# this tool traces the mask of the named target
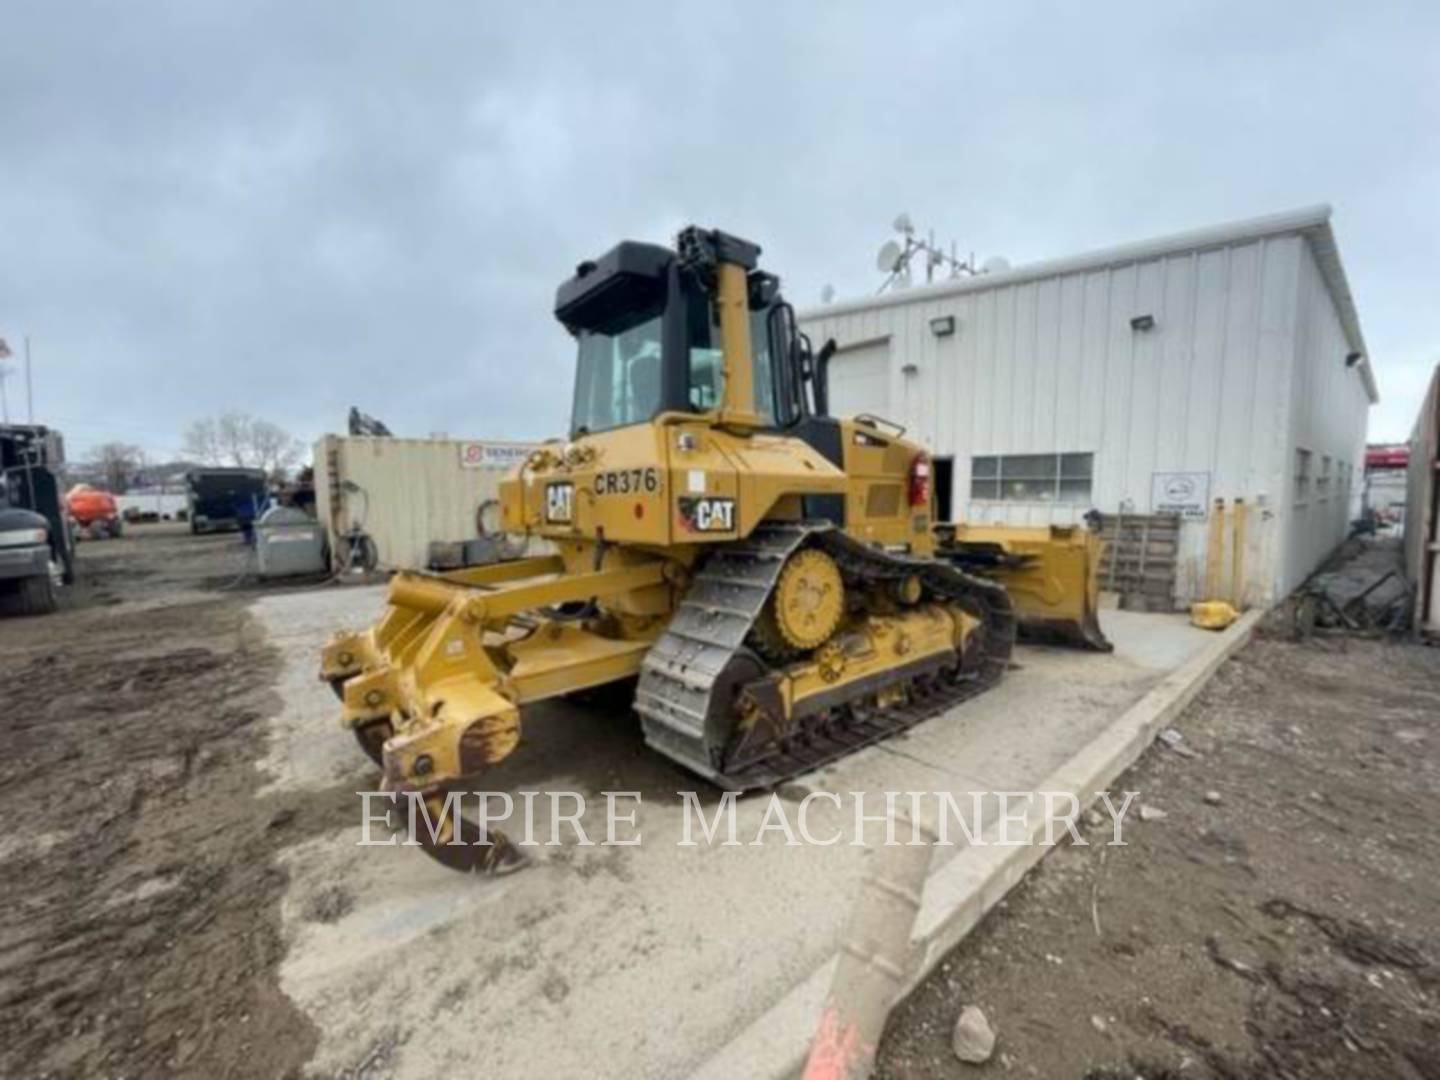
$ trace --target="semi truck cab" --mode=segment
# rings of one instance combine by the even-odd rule
[[[73,544],[54,469],[63,457],[59,434],[37,425],[0,425],[0,597],[9,608],[17,604],[20,614],[44,614],[55,610],[59,586],[73,579]]]
[[[17,595],[22,614],[43,614],[54,610],[56,602],[54,578],[52,574],[52,549],[48,522],[43,516],[28,510],[0,505],[0,594]]]

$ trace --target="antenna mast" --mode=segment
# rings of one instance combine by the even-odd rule
[[[877,254],[877,268],[888,275],[876,293],[884,293],[887,289],[907,287],[910,283],[912,267],[917,260],[923,260],[927,285],[935,281],[935,269],[949,267],[949,279],[980,273],[975,267],[973,255],[962,261],[956,255],[956,243],[952,240],[949,253],[935,242],[933,230],[928,230],[926,239],[917,238],[915,228],[908,214],[902,213],[894,220],[893,227],[902,240],[888,240]]]

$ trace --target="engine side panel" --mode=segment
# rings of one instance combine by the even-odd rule
[[[799,517],[802,495],[847,495],[846,475],[812,447],[798,438],[766,432],[743,433],[714,427],[702,416],[692,420],[674,418],[584,437],[568,444],[547,444],[501,485],[502,519],[506,531],[523,531],[554,541],[597,541],[666,549],[734,540],[748,535],[766,519]]]

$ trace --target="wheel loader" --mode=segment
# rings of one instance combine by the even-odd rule
[[[422,796],[441,824],[417,837],[428,854],[456,869],[504,870],[516,862],[514,848],[443,806],[447,792],[467,789],[520,744],[523,709],[536,701],[612,684],[626,686],[647,745],[716,786],[739,790],[774,786],[933,716],[994,685],[1005,673],[1018,629],[1108,649],[1096,619],[1098,538],[1084,527],[1018,529],[933,522],[930,458],[894,424],[873,416],[829,416],[827,367],[834,342],[814,352],[772,274],[758,268],[759,246],[725,232],[689,227],[673,248],[627,241],[579,267],[558,290],[554,314],[577,342],[570,435],[545,444],[501,482],[503,530],[545,541],[546,552],[450,573],[395,573],[383,616],[369,630],[336,635],[322,652],[321,676],[343,701],[341,721],[382,769],[386,790]]]

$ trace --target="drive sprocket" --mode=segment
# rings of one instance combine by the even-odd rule
[[[752,632],[756,650],[772,661],[784,661],[814,649],[828,641],[838,628],[845,611],[845,590],[840,567],[828,553],[817,547],[807,547],[790,555],[782,569],[765,607]]]

